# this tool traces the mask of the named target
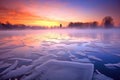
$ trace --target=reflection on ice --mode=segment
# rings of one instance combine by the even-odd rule
[[[63,30],[58,29],[60,30],[55,29],[57,30],[34,30],[36,31],[29,30],[23,31],[1,31],[0,36],[1,40],[0,41],[0,71],[0,79],[9,79],[13,78],[25,80],[33,80],[37,78],[39,80],[58,80],[58,78],[61,80],[91,80],[92,74],[94,74],[92,79],[95,80],[112,80],[111,77],[115,80],[119,80],[120,79],[119,75],[120,65],[119,66],[120,60],[120,31],[118,30],[88,30],[90,29],[84,30],[69,30],[71,29]],[[99,70],[100,72],[99,74],[94,71],[95,70]],[[94,68],[93,70],[93,66],[94,64]],[[82,67],[85,66],[87,67]]]

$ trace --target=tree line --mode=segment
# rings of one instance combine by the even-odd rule
[[[73,28],[98,28],[99,26],[97,21],[92,21],[94,22],[85,22],[87,23],[79,22],[70,22],[68,25],[68,27]],[[111,16],[107,16],[103,18],[102,23],[102,27],[107,28],[111,28],[115,27],[114,24],[113,18]],[[101,27],[101,26],[100,25],[100,27]]]
[[[14,24],[14,25],[8,22],[4,23],[1,23],[0,21],[0,29],[3,30],[10,30],[14,29],[18,30],[27,29],[44,29],[46,27],[38,26],[29,26],[22,24]]]
[[[8,22],[4,23],[1,23],[0,21],[0,29],[4,30],[15,29],[45,29],[48,27],[36,26],[29,26],[22,24],[16,24],[14,25]],[[101,28],[101,26],[99,27],[99,25],[97,21],[92,21],[94,22],[85,22],[87,23],[79,22],[71,22],[68,24],[68,28],[97,28]],[[113,18],[111,16],[107,16],[103,18],[102,22],[102,26],[105,28],[114,28],[114,26],[115,28]],[[60,26],[54,28],[62,28],[63,27],[61,23]]]

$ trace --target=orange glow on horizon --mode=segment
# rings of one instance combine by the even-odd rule
[[[35,21],[32,23],[28,23],[31,25],[41,26],[52,27],[59,26],[61,24],[59,22],[55,21],[48,21],[42,20],[44,21],[38,20],[40,21]]]

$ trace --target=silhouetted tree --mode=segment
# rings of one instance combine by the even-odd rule
[[[113,18],[111,16],[107,16],[103,18],[103,24],[105,28],[110,28],[114,26]]]
[[[62,24],[61,23],[59,27],[62,28]]]
[[[0,29],[2,29],[2,23],[0,21]]]

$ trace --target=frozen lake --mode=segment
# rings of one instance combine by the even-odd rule
[[[114,29],[105,29],[107,30],[101,29],[100,30],[94,29],[79,30],[75,29],[50,29],[46,30],[28,30],[4,31],[0,31],[0,78],[3,79],[7,79],[16,78],[22,80],[29,80],[29,78],[33,80],[37,77],[39,78],[35,79],[36,80],[55,80],[55,73],[59,72],[58,73],[58,75],[60,75],[65,72],[65,76],[73,76],[69,78],[66,78],[66,80],[80,80],[79,75],[77,74],[81,74],[76,70],[78,69],[76,65],[82,65],[82,63],[85,67],[87,65],[91,66],[91,70],[93,67],[90,65],[93,64],[94,66],[94,73],[100,73],[115,80],[120,80],[120,30]],[[59,76],[59,79],[56,80],[63,80],[63,76]],[[72,63],[74,66],[67,68],[67,67],[71,65]],[[46,69],[49,65],[50,69],[46,71]],[[51,73],[53,74],[54,73],[53,77],[51,79]],[[62,68],[61,72],[57,69]],[[93,77],[93,80],[97,80],[98,79]],[[72,68],[72,72],[68,72],[71,70]],[[88,72],[91,71],[88,68]],[[41,73],[38,72],[40,69]],[[84,73],[86,75],[90,75],[85,73]],[[86,80],[86,78],[81,79]],[[56,66],[51,66],[51,65],[55,65]],[[101,76],[101,80],[103,80]],[[64,63],[65,67],[63,65]],[[51,60],[53,61],[48,61]],[[45,65],[45,70],[44,68]],[[48,78],[45,77],[47,76]],[[110,80],[112,79],[107,79]]]

